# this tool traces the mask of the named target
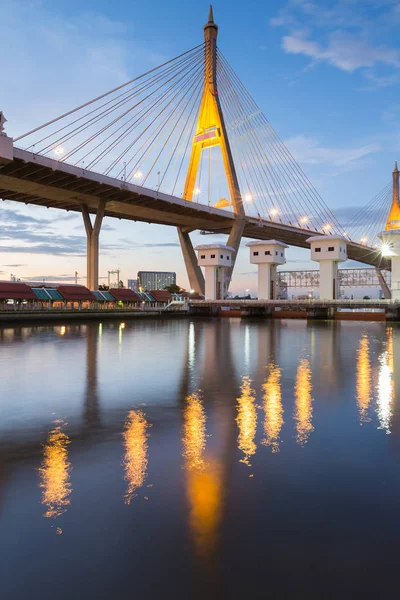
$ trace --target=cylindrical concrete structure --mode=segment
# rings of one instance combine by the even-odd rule
[[[312,236],[306,240],[310,244],[311,250],[311,259],[320,263],[320,284],[319,291],[320,299],[325,300],[334,300],[338,298],[339,294],[338,263],[347,260],[347,240],[343,237],[339,235],[327,235],[323,236]]]
[[[400,229],[388,229],[377,235],[382,242],[382,255],[391,259],[391,299],[394,300],[400,301]]]
[[[250,249],[250,263],[258,265],[258,300],[272,300],[277,298],[278,293],[276,281],[277,270],[277,266],[285,263],[285,249],[289,247],[280,241],[274,240],[269,240],[265,241],[252,241],[246,244]]]
[[[225,299],[226,279],[229,275],[229,270],[232,263],[235,252],[235,248],[221,244],[208,244],[195,247],[198,254],[198,265],[205,267],[205,300],[216,300]]]

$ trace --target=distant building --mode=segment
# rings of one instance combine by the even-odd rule
[[[128,279],[127,286],[127,288],[135,292],[138,292],[139,290],[139,283],[138,279]]]
[[[154,272],[138,271],[138,279],[139,285],[142,290],[160,290],[166,287],[171,285],[176,284],[176,272]]]

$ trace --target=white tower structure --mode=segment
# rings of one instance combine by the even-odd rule
[[[7,121],[2,111],[0,111],[0,164],[5,164],[13,160],[13,139],[7,136],[4,130],[4,125]]]
[[[232,247],[221,244],[208,244],[195,247],[198,254],[198,265],[205,268],[205,300],[213,300],[224,299],[225,290],[230,268],[233,263],[233,256],[236,251]]]
[[[396,229],[386,230],[378,234],[378,236],[382,243],[381,251],[383,256],[391,259],[391,299],[394,300],[400,301],[400,229]]]
[[[311,259],[320,263],[320,299],[327,300],[332,300],[337,299],[339,290],[338,271],[338,263],[347,260],[347,240],[343,237],[339,235],[331,235],[327,236],[312,236],[306,240],[310,244],[311,250]]]
[[[268,300],[277,298],[276,279],[277,266],[285,263],[285,249],[289,247],[280,241],[272,240],[266,241],[252,241],[246,244],[250,249],[250,263],[258,265],[258,299]]]
[[[396,160],[393,174],[392,205],[388,217],[385,230],[377,235],[382,243],[381,251],[382,255],[391,259],[391,296],[392,300],[400,300],[400,210],[399,187],[399,171]]]

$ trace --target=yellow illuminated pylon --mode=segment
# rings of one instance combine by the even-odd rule
[[[393,175],[393,188],[392,203],[390,211],[388,217],[386,225],[385,230],[400,229],[400,215],[399,192],[399,172],[396,160]]]
[[[205,47],[204,89],[200,107],[196,131],[192,143],[192,147],[189,165],[185,184],[183,197],[187,200],[192,200],[202,151],[203,149],[218,145],[220,146],[228,185],[235,214],[244,217],[244,210],[238,181],[224,121],[221,105],[218,95],[216,75],[216,43],[218,32],[218,28],[213,19],[213,13],[211,5],[208,22],[204,27]]]

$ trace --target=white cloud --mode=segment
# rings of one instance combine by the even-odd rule
[[[337,31],[329,36],[327,44],[324,46],[314,41],[305,38],[300,35],[292,35],[284,36],[282,41],[284,50],[288,53],[305,55],[317,62],[325,62],[349,73],[361,68],[370,68],[380,63],[394,67],[400,67],[400,53],[398,50],[382,46],[375,46],[371,45],[364,39],[358,35],[348,33],[341,31]]]
[[[285,144],[299,163],[311,165],[319,165],[323,164],[330,165],[334,167],[348,167],[357,161],[381,150],[378,144],[371,143],[349,148],[344,147],[336,148],[323,147],[318,141],[313,138],[301,135],[286,139]]]

